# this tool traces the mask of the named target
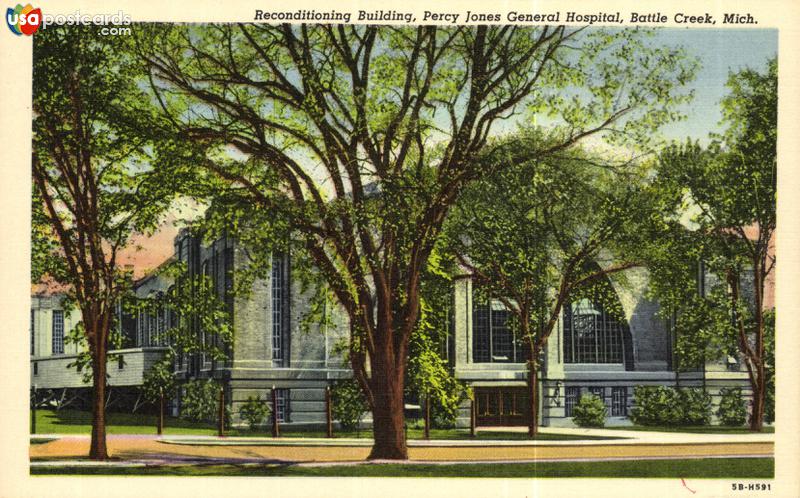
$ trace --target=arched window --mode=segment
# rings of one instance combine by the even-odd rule
[[[614,315],[609,313],[599,304],[585,298],[568,304],[564,308],[564,363],[623,363],[624,358],[623,337],[623,324]]]

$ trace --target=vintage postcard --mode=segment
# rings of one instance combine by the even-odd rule
[[[179,493],[303,496],[405,496],[410,492],[451,496],[798,496],[797,384],[792,365],[799,348],[791,317],[797,311],[798,179],[795,171],[799,8],[791,3],[660,2],[645,6],[635,2],[374,3],[338,1],[143,4],[73,0],[7,5],[2,30],[3,235],[4,317],[7,341],[1,496],[160,496]]]

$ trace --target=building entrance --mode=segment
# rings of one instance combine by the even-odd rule
[[[476,421],[478,426],[522,426],[527,425],[527,416],[529,399],[526,388],[522,387],[516,388],[493,388],[478,387],[474,389],[476,400]]]

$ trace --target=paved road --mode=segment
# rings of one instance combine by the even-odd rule
[[[505,461],[599,459],[633,459],[689,457],[754,456],[772,456],[775,444],[768,439],[738,438],[729,435],[724,443],[713,438],[705,442],[696,437],[678,438],[671,435],[664,440],[645,436],[635,442],[627,440],[593,442],[589,444],[561,441],[556,444],[544,441],[535,443],[517,442],[493,445],[488,441],[448,442],[446,446],[434,446],[435,441],[409,447],[410,460],[429,461]],[[292,445],[235,445],[203,444],[215,442],[216,438],[195,438],[188,440],[175,439],[171,442],[164,441],[155,436],[114,435],[107,438],[110,457],[131,461],[149,461],[165,463],[207,461],[274,462],[349,462],[363,460],[368,456],[370,448],[361,444],[348,445],[346,441],[337,441],[336,445],[298,446],[295,438]],[[31,460],[69,460],[86,458],[89,447],[89,437],[72,435],[42,444],[30,445]]]

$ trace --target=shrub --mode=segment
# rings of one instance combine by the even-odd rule
[[[181,401],[181,417],[193,421],[213,421],[217,418],[218,400],[220,386],[216,381],[209,379],[205,381],[195,380],[187,382],[184,386],[184,392]]]
[[[681,415],[677,400],[677,394],[675,390],[671,388],[663,386],[636,386],[634,390],[634,407],[632,408],[630,418],[635,424],[648,426],[661,425],[675,425],[680,423]]]
[[[162,392],[167,399],[171,399],[174,395],[177,384],[175,379],[173,366],[174,362],[174,353],[168,352],[162,359],[158,361],[145,373],[142,385],[140,389],[146,400],[153,403],[159,403]]]
[[[712,412],[712,401],[710,395],[700,388],[681,388],[677,390],[678,394],[678,400],[681,411],[681,418],[679,423],[683,425],[695,425],[693,426],[707,425],[710,423]]]
[[[600,398],[591,394],[584,394],[573,408],[573,421],[580,427],[603,427],[605,423],[605,419],[607,414],[607,408]]]
[[[721,398],[717,413],[720,420],[721,425],[732,426],[740,426],[745,423],[747,415],[746,405],[741,392],[741,388],[724,388],[720,390]]]
[[[357,429],[361,419],[368,409],[368,405],[356,380],[352,379],[335,381],[331,392],[332,408],[332,413],[334,418],[339,421],[341,428],[347,431],[352,431]]]
[[[634,407],[631,411],[631,419],[635,424],[648,426],[667,425],[707,425],[711,417],[711,397],[700,388],[675,388],[663,386],[637,386],[634,390]]]
[[[253,430],[264,422],[270,412],[269,407],[265,401],[260,398],[260,395],[256,396],[249,396],[245,404],[239,409],[240,417],[248,423],[250,429]]]
[[[446,393],[437,397],[431,399],[431,423],[433,428],[442,429],[455,429],[460,405],[470,397],[465,386],[465,385],[455,380],[446,390]]]

